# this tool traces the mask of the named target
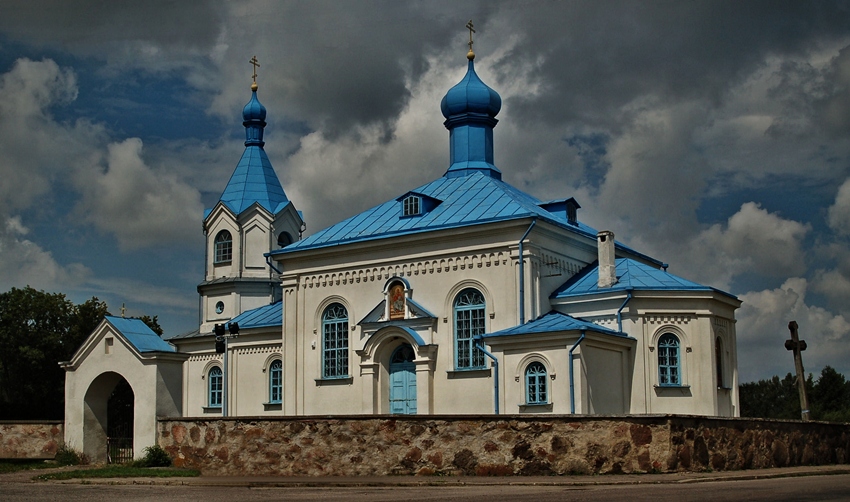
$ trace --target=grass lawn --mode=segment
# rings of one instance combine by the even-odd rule
[[[135,477],[196,477],[200,475],[199,471],[191,469],[165,468],[160,467],[156,468],[138,467],[126,465],[108,465],[110,466],[65,471],[40,475],[33,478],[39,480],[59,480],[93,478],[112,478]]]
[[[58,465],[55,461],[34,459],[5,459],[0,461],[0,474],[16,472],[24,470],[43,469],[47,468],[58,467]]]

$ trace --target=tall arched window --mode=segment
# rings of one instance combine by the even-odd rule
[[[677,386],[681,385],[680,343],[678,338],[674,335],[670,333],[666,333],[659,338],[658,346],[659,386]]]
[[[335,303],[326,308],[322,317],[322,346],[323,378],[343,378],[348,376],[348,345],[349,339],[348,335],[349,327],[347,310],[341,304]]]
[[[282,361],[279,359],[275,359],[269,367],[269,403],[282,403]]]
[[[222,407],[223,375],[221,367],[215,366],[209,370],[207,379],[208,383],[208,406],[211,408],[218,408]]]
[[[216,235],[214,242],[214,259],[216,264],[221,263],[232,262],[232,237],[229,231],[223,230]]]
[[[717,387],[722,389],[723,385],[723,374],[722,343],[720,337],[717,337],[715,341],[715,358],[717,378]]]
[[[474,289],[465,289],[457,296],[454,304],[455,334],[455,365],[457,370],[483,368],[485,363],[485,355],[474,346],[474,337],[485,334],[485,300],[482,294]]]
[[[526,404],[531,405],[535,405],[548,404],[547,373],[546,369],[542,363],[538,362],[533,362],[526,367],[525,376]]]

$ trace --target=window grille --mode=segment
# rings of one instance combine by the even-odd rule
[[[216,235],[214,247],[214,259],[216,264],[231,262],[232,260],[232,237],[229,231],[223,230]]]
[[[678,338],[672,334],[668,333],[661,336],[658,343],[659,386],[677,386],[681,385],[680,346]]]
[[[474,346],[474,337],[485,334],[485,301],[483,296],[478,290],[468,289],[461,292],[456,299],[454,307],[455,327],[455,357],[456,369],[470,369],[483,368],[485,364],[485,355]]]
[[[271,364],[269,368],[269,403],[282,403],[282,361],[279,359],[275,359]]]
[[[533,362],[527,366],[525,373],[526,401],[528,405],[548,404],[547,371],[541,362]]]
[[[218,407],[222,407],[223,374],[221,368],[216,366],[210,369],[208,375],[208,399],[209,407],[213,408]]]
[[[349,327],[347,310],[341,304],[333,304],[326,309],[322,317],[323,378],[343,378],[348,376],[348,335]]]

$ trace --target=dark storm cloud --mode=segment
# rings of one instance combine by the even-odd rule
[[[509,13],[512,28],[526,35],[509,56],[503,59],[498,69],[502,80],[510,80],[515,62],[543,57],[547,63],[539,66],[538,77],[547,89],[539,98],[512,104],[515,113],[554,123],[572,117],[590,125],[616,127],[620,119],[619,108],[641,95],[651,95],[674,101],[696,98],[720,100],[724,91],[763,62],[768,55],[802,53],[848,33],[850,12],[841,5],[825,2],[722,2],[713,0],[700,2],[610,2],[568,2],[547,4],[547,8],[527,9],[505,1],[500,8]]]
[[[104,57],[116,49],[113,44],[135,40],[146,41],[167,47],[202,48],[210,46],[218,35],[223,12],[219,2],[207,0],[178,1],[166,0],[135,1],[131,0],[75,0],[71,1],[55,0],[4,0],[0,13],[0,31],[13,39],[36,46],[51,46],[97,57]]]

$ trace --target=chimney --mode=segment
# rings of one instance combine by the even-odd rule
[[[612,287],[617,281],[616,274],[615,257],[614,232],[607,231],[601,231],[597,234],[598,254],[598,288],[602,289]]]

